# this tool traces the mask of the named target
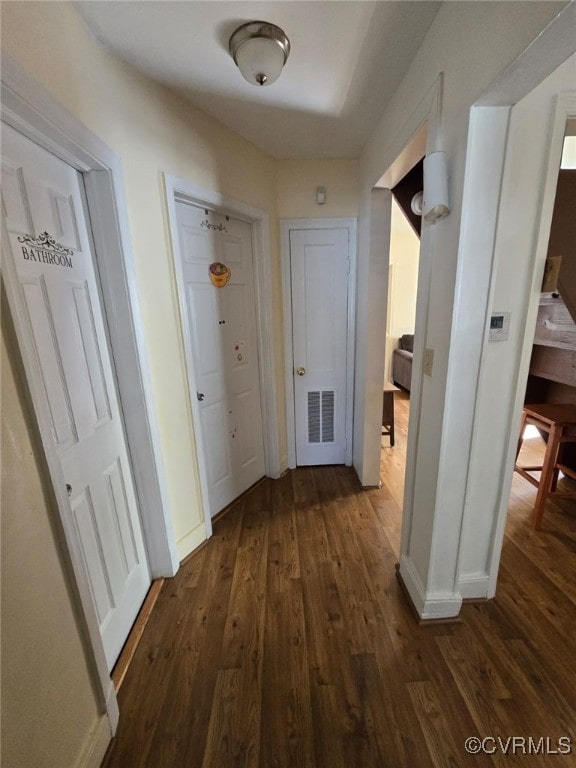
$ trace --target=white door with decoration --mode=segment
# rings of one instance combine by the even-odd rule
[[[201,426],[202,451],[207,477],[210,512],[212,517],[265,475],[259,366],[258,361],[255,300],[252,254],[252,235],[249,223],[181,202],[176,202],[180,255],[181,290],[185,304],[185,337],[191,362],[192,396],[198,399]]]
[[[22,345],[37,386],[35,406],[49,414],[50,434],[42,436],[58,458],[68,493],[70,523],[79,556],[86,571],[109,669],[114,665],[149,588],[150,577],[104,323],[84,206],[83,180],[73,168],[2,123],[2,190],[3,226],[6,232],[4,259],[10,259],[12,273],[16,275],[18,315],[25,318]]]
[[[337,227],[322,229],[290,229],[290,258],[293,364],[294,420],[297,465],[345,464],[349,458],[350,388],[348,372],[349,356],[349,290],[350,262],[350,229]]]

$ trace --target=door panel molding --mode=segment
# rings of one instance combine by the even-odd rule
[[[98,273],[103,307],[108,320],[107,331],[137,494],[139,509],[152,577],[174,575],[179,567],[173,532],[161,449],[136,287],[135,273],[120,158],[96,136],[60,105],[13,60],[3,56],[1,78],[1,120],[83,174],[94,245],[94,258]],[[116,696],[107,666],[88,580],[81,559],[80,544],[75,531],[64,523],[68,501],[61,469],[54,451],[42,436],[50,434],[51,424],[47,406],[38,408],[35,401],[35,412],[55,494],[76,597],[85,624],[87,641],[91,648],[96,692],[102,711],[107,713],[111,730],[115,732],[119,714]],[[18,281],[8,264],[3,264],[3,273],[10,310],[20,346],[23,328],[27,320],[11,300]],[[35,387],[27,350],[23,356],[26,376],[31,388]],[[2,231],[2,247],[8,247],[7,234]]]
[[[171,174],[164,174],[165,194],[172,245],[181,318],[187,317],[187,305],[181,264],[182,258],[179,240],[176,203],[182,202],[212,209],[217,213],[241,219],[251,224],[258,353],[260,372],[260,385],[265,467],[266,475],[277,479],[287,467],[287,460],[280,455],[280,444],[278,410],[278,389],[275,374],[275,348],[273,335],[270,331],[273,327],[273,290],[270,249],[270,227],[269,214],[263,210]],[[197,440],[200,479],[206,535],[211,537],[212,527],[209,504],[207,466],[201,440]],[[196,375],[194,369],[189,324],[181,322],[190,392],[195,392]],[[191,396],[190,401],[194,431],[198,437],[201,433],[201,417],[197,399]]]
[[[355,325],[356,309],[356,265],[357,243],[357,218],[315,218],[313,219],[285,219],[280,222],[284,341],[284,358],[286,399],[288,468],[296,468],[296,444],[293,363],[293,327],[290,249],[290,232],[296,230],[347,229],[349,234],[349,249],[350,267],[348,285],[348,307],[346,393],[346,418],[345,423],[346,441],[345,464],[350,466],[352,462],[354,371]]]

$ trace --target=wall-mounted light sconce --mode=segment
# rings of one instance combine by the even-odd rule
[[[418,216],[422,216],[423,202],[423,191],[418,191],[413,197],[411,201],[411,209],[414,214]]]
[[[450,212],[448,196],[448,182],[446,156],[445,152],[434,152],[424,157],[423,170],[424,185],[422,207],[423,219],[429,223],[434,223],[447,216]]]
[[[275,25],[264,21],[253,21],[240,26],[231,36],[229,42],[229,50],[244,79],[254,85],[264,86],[272,84],[280,75],[290,53],[290,41],[282,29]]]

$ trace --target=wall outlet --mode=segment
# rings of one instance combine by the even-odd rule
[[[433,362],[434,354],[434,350],[429,348],[425,348],[423,358],[423,372],[425,375],[432,376]]]

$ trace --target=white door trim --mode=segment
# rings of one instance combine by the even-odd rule
[[[187,318],[187,308],[182,269],[182,260],[179,242],[176,208],[176,202],[187,202],[199,206],[205,206],[219,213],[241,219],[251,224],[256,306],[257,333],[265,465],[266,476],[279,478],[287,464],[280,457],[278,410],[278,391],[274,370],[273,310],[273,292],[270,247],[270,229],[269,214],[263,210],[171,174],[164,174],[166,200],[173,252],[180,313],[181,318]],[[197,437],[201,434],[200,413],[197,400],[194,394],[197,390],[192,350],[192,343],[187,322],[181,322],[189,383],[190,401],[194,430]],[[202,441],[197,439],[197,449],[206,532],[208,539],[212,532],[205,456]]]
[[[83,174],[95,247],[95,263],[98,273],[113,362],[150,569],[152,578],[176,574],[178,565],[153,397],[138,300],[120,158],[96,136],[60,105],[9,57],[3,57],[1,77],[1,118],[15,129]],[[107,713],[114,732],[118,718],[118,705],[106,663],[96,615],[86,575],[73,533],[66,526],[68,503],[55,452],[47,438],[47,408],[40,405],[43,399],[24,353],[24,363],[51,477],[58,478],[54,489],[64,533],[64,545],[69,555],[81,611],[86,623],[87,636],[94,658],[97,693],[100,705]],[[16,286],[6,262],[3,270],[9,302],[20,345],[25,319],[16,312],[13,297]]]
[[[347,395],[346,400],[346,441],[345,464],[350,467],[352,460],[354,361],[356,304],[356,265],[357,243],[357,218],[315,218],[311,219],[286,219],[280,221],[283,311],[285,384],[286,400],[288,468],[296,468],[296,440],[294,406],[293,365],[292,353],[293,347],[292,302],[290,256],[290,234],[291,230],[340,228],[349,230],[349,241],[350,271],[348,285],[347,369],[346,376]]]

